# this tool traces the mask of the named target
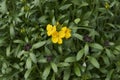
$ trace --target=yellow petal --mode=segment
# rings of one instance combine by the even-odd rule
[[[67,30],[67,27],[61,27],[63,28],[60,30],[65,31]]]
[[[46,31],[50,31],[52,29],[52,25],[48,24],[46,29],[48,30]]]
[[[52,41],[53,43],[57,43],[58,41],[58,37],[52,37]]]
[[[70,33],[71,31],[68,27],[66,31],[68,33]]]
[[[52,33],[52,37],[58,37],[58,33],[59,32],[55,31]]]
[[[70,33],[66,33],[65,38],[67,39],[71,37],[71,34]]]
[[[51,32],[49,30],[47,33],[48,36],[51,36]]]
[[[59,36],[60,38],[64,38],[65,36],[65,32],[63,31],[59,31]]]
[[[58,40],[58,44],[62,44],[62,39],[60,37]]]

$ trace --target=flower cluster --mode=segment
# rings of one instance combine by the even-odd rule
[[[65,26],[63,27],[59,30],[56,29],[59,28],[55,26],[57,25],[52,26],[51,24],[48,24],[46,28],[47,30],[47,35],[52,37],[52,42],[55,43],[62,44],[63,43],[62,39],[65,38],[67,39],[71,37],[71,30]]]

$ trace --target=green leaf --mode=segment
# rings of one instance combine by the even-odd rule
[[[80,68],[79,67],[77,64],[74,64],[74,71],[77,76],[81,76]]]
[[[80,3],[81,5],[80,0],[71,0],[72,3],[76,5],[80,5]]]
[[[69,68],[65,70],[64,73],[63,80],[69,80],[71,71],[71,69]]]
[[[84,7],[90,5],[86,2],[82,1],[81,5],[80,6],[80,7]]]
[[[84,49],[83,49],[79,50],[79,52],[77,54],[76,59],[77,61],[81,59],[84,53]]]
[[[88,57],[89,60],[93,65],[94,66],[97,68],[100,68],[100,66],[97,60],[96,59],[96,58],[89,56]]]
[[[107,78],[106,76],[105,80],[111,80],[111,77],[114,71],[114,69],[111,69],[107,74]]]
[[[11,52],[10,51],[10,44],[6,49],[6,55],[9,56],[10,56]]]
[[[27,79],[29,76],[32,70],[32,69],[33,68],[29,69],[25,72],[24,78]]]
[[[70,64],[66,62],[61,62],[56,65],[59,67],[65,67],[70,66]]]
[[[42,76],[42,79],[45,80],[46,80],[49,74],[50,74],[50,70],[51,68],[52,67],[48,66],[44,69]]]
[[[28,58],[26,62],[26,68],[29,69],[30,69],[32,65],[31,58]]]
[[[114,48],[119,51],[120,51],[120,45],[119,45]]]
[[[101,44],[96,43],[92,43],[90,46],[93,48],[101,50],[103,50],[103,46],[99,45]]]
[[[30,53],[30,57],[34,63],[37,63],[36,55],[34,53]]]
[[[75,62],[76,60],[76,58],[74,57],[67,57],[65,60],[65,62]]]
[[[75,37],[79,39],[79,40],[83,41],[83,36],[79,34],[75,33],[74,32],[73,37]]]
[[[4,1],[0,3],[0,12],[4,14],[8,11],[7,10],[6,0],[2,0]]]
[[[52,62],[51,61],[51,66],[54,72],[57,73],[58,69],[56,64]]]
[[[62,54],[63,53],[62,46],[60,44],[58,47],[58,51]]]
[[[53,73],[51,80],[55,80],[55,73]]]
[[[93,11],[88,11],[86,14],[85,12],[84,19],[87,19],[91,16],[92,12]]]
[[[67,4],[62,6],[58,9],[62,10],[65,10],[69,8],[72,4]]]
[[[51,53],[50,49],[45,46],[45,52],[47,55],[51,55]]]
[[[15,35],[14,27],[12,23],[10,26],[10,34],[12,40]]]
[[[105,55],[102,56],[104,62],[108,67],[110,64],[109,58]]]
[[[107,56],[112,60],[116,59],[115,58],[114,54],[108,49],[105,49]]]
[[[24,44],[24,41],[20,40],[14,40],[13,42],[15,43]]]
[[[34,44],[33,43],[32,49],[37,49],[43,46],[44,44],[45,46],[46,41],[42,41],[38,42]]]
[[[77,18],[73,21],[77,24],[80,22],[80,18]]]
[[[84,49],[85,54],[86,56],[89,52],[89,46],[86,42]]]

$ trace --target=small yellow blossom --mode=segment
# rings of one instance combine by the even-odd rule
[[[64,27],[60,30],[63,31],[64,31],[65,35],[66,40],[67,39],[71,37],[71,30],[69,28],[65,27]]]
[[[26,32],[25,31],[25,28],[23,28],[19,31],[22,33]]]
[[[56,30],[56,26],[51,26],[53,25],[48,24],[46,30],[47,28],[47,32],[48,36],[51,36]]]
[[[110,6],[108,2],[105,3],[105,8],[108,9],[110,8]]]
[[[47,30],[47,34],[48,36],[51,36],[52,40],[53,43],[58,43],[58,44],[62,44],[63,42],[62,39],[65,38],[67,39],[71,37],[71,30],[65,26],[65,27],[62,27],[62,26],[61,27],[58,27],[60,24],[58,23],[56,25],[53,26],[50,24],[47,25],[46,30]],[[56,29],[56,28],[58,28]],[[56,26],[57,26],[57,27]],[[62,27],[62,28],[61,27]]]
[[[55,43],[62,44],[62,39],[64,36],[65,35],[63,31],[58,31],[60,32],[55,31],[52,35],[52,42]]]

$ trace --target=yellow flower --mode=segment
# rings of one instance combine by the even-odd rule
[[[52,42],[55,43],[62,44],[62,39],[64,36],[65,35],[63,31],[58,31],[60,32],[55,31],[52,35]]]
[[[25,31],[25,28],[23,28],[19,31],[22,33],[26,32]]]
[[[108,9],[110,8],[110,4],[109,6],[108,2],[105,3],[105,8]]]
[[[67,39],[71,37],[71,30],[69,28],[65,27],[64,27],[60,30],[63,31],[64,31],[65,35],[64,37]]]
[[[48,36],[51,36],[56,30],[56,26],[51,26],[53,25],[48,24],[46,30],[47,28],[47,32]]]

